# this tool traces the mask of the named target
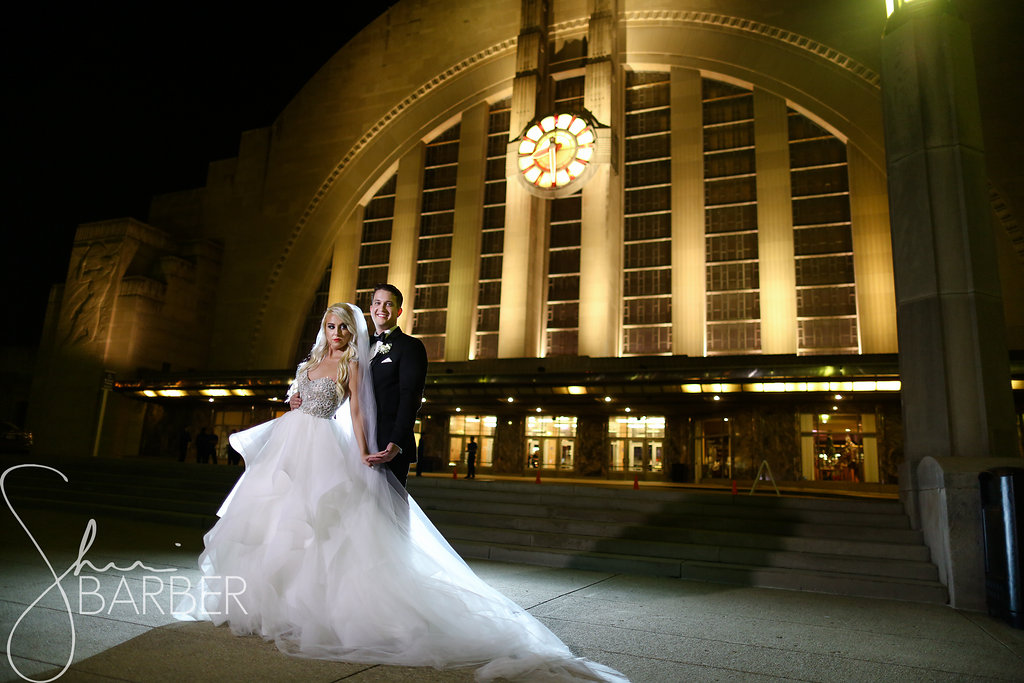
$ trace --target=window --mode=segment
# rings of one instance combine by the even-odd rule
[[[650,416],[634,417],[617,416],[608,418],[608,431],[610,447],[609,469],[629,472],[662,471],[664,467],[664,445],[666,420],[664,416]]]
[[[527,445],[526,464],[527,470],[545,469],[574,470],[577,421],[576,417],[538,415],[528,417],[526,427],[526,439]]]
[[[493,463],[493,455],[494,437],[497,421],[496,416],[486,416],[454,415],[449,418],[449,454],[448,459],[450,468],[464,466],[466,462],[467,446],[472,436],[478,446],[476,467],[491,467]]]

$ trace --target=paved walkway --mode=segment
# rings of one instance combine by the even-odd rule
[[[637,682],[698,681],[957,681],[1024,680],[1024,633],[981,614],[961,612],[945,607],[601,573],[473,561],[472,566],[484,578],[542,620],[577,653],[618,669]],[[214,628],[208,623],[176,623],[168,614],[168,575],[151,569],[175,569],[174,576],[196,581],[195,559],[202,546],[202,529],[99,518],[95,542],[84,556],[99,568],[113,561],[124,568],[137,560],[147,564],[128,572],[96,572],[86,566],[79,580],[69,574],[61,584],[68,593],[73,625],[56,589],[28,608],[53,581],[41,556],[8,509],[0,509],[0,641],[6,654],[0,666],[0,680],[21,681],[10,661],[24,677],[40,681],[54,678],[71,656],[71,666],[59,680],[89,682],[226,681],[470,681],[473,672],[376,666],[294,659],[257,637],[234,637],[227,628]],[[58,576],[74,563],[89,516],[27,509],[18,511]]]

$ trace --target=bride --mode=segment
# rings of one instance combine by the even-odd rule
[[[298,391],[303,400],[299,409],[230,437],[231,445],[245,457],[246,470],[219,510],[219,522],[205,535],[205,549],[198,560],[206,582],[200,599],[187,617],[228,624],[235,634],[258,634],[291,655],[363,663],[447,668],[479,665],[476,678],[626,681],[617,671],[573,655],[565,645],[534,617],[480,579],[453,550],[387,468],[366,466],[367,444],[375,444],[373,384],[370,375],[370,346],[363,312],[352,304],[334,304],[326,310],[309,359],[300,365],[289,395]]]

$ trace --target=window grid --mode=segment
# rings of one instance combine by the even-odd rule
[[[372,294],[372,288],[375,284],[387,281],[397,181],[397,173],[390,177],[368,203],[364,212],[357,277],[355,302],[363,311],[368,311]]]
[[[668,72],[626,72],[626,116],[625,145],[623,278],[622,356],[671,354],[671,231],[670,80]]]
[[[845,145],[805,116],[790,109],[788,119],[793,212],[798,334],[797,351],[799,355],[857,353],[859,349],[850,216],[849,189]]]
[[[423,193],[421,207],[421,228],[417,248],[417,262],[415,286],[415,309],[413,313],[413,330],[425,345],[429,361],[444,360],[448,289],[450,278],[452,232],[453,228],[460,124],[456,123],[426,144],[423,174]]]
[[[576,355],[578,351],[579,303],[579,283],[582,195],[578,192],[570,196],[552,200],[548,255],[549,259],[545,339],[547,356]]]
[[[707,355],[760,353],[760,315],[759,249],[752,91],[719,81],[704,78],[702,85],[705,211],[705,338]]]
[[[491,105],[489,114],[485,193],[484,220],[481,244],[481,265],[478,289],[477,323],[474,341],[474,359],[497,358],[500,309],[501,273],[503,260],[504,214],[506,190],[505,165],[511,110],[511,98],[506,98]]]
[[[552,200],[549,227],[549,262],[546,313],[545,344],[545,356],[577,355],[578,350],[579,259],[582,200],[578,192],[571,196]],[[583,75],[555,81],[554,106],[557,111],[579,112],[583,110],[585,80]],[[554,272],[549,265],[553,263],[559,272]]]

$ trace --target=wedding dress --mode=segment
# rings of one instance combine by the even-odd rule
[[[333,379],[297,378],[302,407],[271,421],[230,436],[231,443],[245,458],[246,470],[218,512],[220,520],[205,536],[205,549],[199,559],[207,586],[191,617],[229,624],[235,634],[256,634],[275,641],[282,651],[296,656],[364,663],[438,667],[480,666],[477,679],[582,680],[626,681],[617,671],[572,655],[569,649],[538,620],[476,576],[451,547],[385,467],[368,468],[360,458],[347,402],[339,407]]]

